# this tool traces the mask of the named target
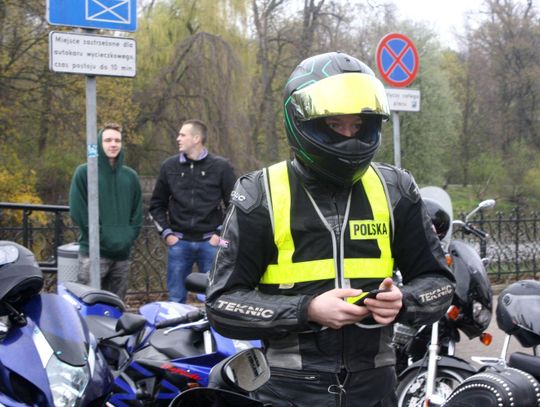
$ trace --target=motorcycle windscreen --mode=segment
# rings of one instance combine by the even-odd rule
[[[452,255],[454,264],[453,268],[456,280],[456,287],[455,294],[463,304],[468,304],[473,290],[475,291],[474,296],[483,304],[491,310],[492,308],[492,291],[490,282],[481,259],[475,249],[463,241],[455,240],[450,243],[449,251]]]
[[[226,390],[211,388],[195,388],[182,393],[174,399],[170,405],[170,407],[191,407],[195,406],[200,407],[211,407],[215,406],[224,407],[264,407],[263,403],[243,395]]]
[[[420,193],[422,198],[428,198],[436,201],[449,216],[450,218],[450,223],[448,232],[445,237],[441,240],[441,244],[444,250],[447,251],[449,246],[452,234],[453,208],[450,196],[446,191],[439,187],[432,186],[428,186],[420,189]]]
[[[73,366],[85,366],[88,362],[89,336],[88,330],[83,320],[76,310],[75,307],[60,296],[53,294],[42,293],[38,296],[33,297],[23,308],[24,313],[33,320],[35,324],[39,326],[41,332],[57,357],[62,361]]]

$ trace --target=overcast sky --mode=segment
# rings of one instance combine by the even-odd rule
[[[393,0],[398,8],[400,17],[404,19],[409,19],[417,21],[425,21],[434,29],[439,32],[441,42],[455,48],[456,42],[453,32],[463,33],[465,17],[465,13],[478,13],[484,0]]]

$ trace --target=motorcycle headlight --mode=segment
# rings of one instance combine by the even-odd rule
[[[472,307],[473,315],[473,320],[481,326],[487,328],[491,320],[491,311],[485,307],[479,302],[473,301]]]
[[[72,366],[60,361],[57,357],[52,356],[47,364],[46,369],[55,407],[77,407],[90,378],[90,374],[88,366]]]

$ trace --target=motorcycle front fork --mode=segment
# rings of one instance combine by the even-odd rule
[[[426,382],[426,388],[425,392],[426,400],[426,405],[431,405],[430,400],[433,394],[435,385],[435,381],[437,372],[437,362],[440,348],[439,344],[438,329],[438,322],[435,322],[432,326],[431,336],[431,340],[428,349],[428,366]]]

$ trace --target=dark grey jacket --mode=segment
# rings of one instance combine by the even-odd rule
[[[308,371],[338,372],[344,369],[352,372],[395,364],[395,357],[391,345],[392,325],[368,329],[355,325],[348,325],[338,330],[326,329],[307,320],[307,308],[313,296],[333,288],[336,280],[298,284],[291,290],[270,290],[258,284],[268,264],[275,261],[277,250],[274,241],[262,171],[256,171],[241,177],[234,188],[222,235],[223,241],[210,277],[210,284],[207,293],[207,313],[212,324],[222,335],[242,339],[262,339],[266,342],[268,358],[271,366]],[[444,255],[420,197],[417,186],[409,173],[389,165],[375,164],[386,182],[394,217],[394,235],[392,251],[396,267],[402,272],[404,284],[402,288],[404,307],[396,320],[411,325],[419,325],[433,322],[441,318],[450,305],[454,288],[454,278],[446,263]],[[344,216],[349,189],[319,184],[294,160],[294,171],[302,178],[322,213],[337,235]]]

